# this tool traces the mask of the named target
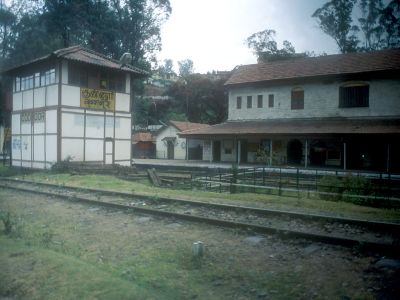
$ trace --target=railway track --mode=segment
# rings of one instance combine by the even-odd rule
[[[166,217],[227,227],[242,229],[260,233],[277,234],[284,238],[299,238],[321,242],[375,251],[384,254],[400,256],[400,223],[374,222],[354,219],[340,218],[322,215],[296,213],[292,212],[204,202],[165,198],[140,196],[134,195],[129,193],[67,186],[13,179],[2,178],[0,182],[0,187],[26,192],[61,198],[87,204]]]

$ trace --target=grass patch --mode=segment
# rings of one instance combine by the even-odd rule
[[[142,215],[124,213],[107,209],[94,209],[86,205],[74,204],[51,198],[5,190],[0,190],[0,209],[18,217],[25,224],[18,239],[0,233],[0,298],[33,299],[257,299],[261,297],[276,299],[306,299],[315,298],[314,291],[320,292],[321,298],[338,299],[343,297],[367,299],[368,293],[362,282],[357,280],[369,263],[369,258],[358,258],[346,249],[321,248],[316,255],[305,256],[302,251],[308,244],[286,242],[272,237],[265,237],[265,241],[257,245],[247,244],[243,240],[249,233],[210,226],[152,217],[144,221]],[[201,259],[192,259],[191,244],[199,239],[205,243],[205,253]],[[341,290],[343,277],[352,282]],[[0,224],[0,232],[4,226]]]
[[[0,270],[0,297],[24,299],[141,299],[156,299],[155,295],[152,291],[139,286],[134,283],[115,276],[97,267],[76,258],[42,248],[25,245],[23,242],[0,236]]]
[[[29,180],[52,183],[62,185],[80,187],[86,187],[120,191],[139,195],[143,195],[155,197],[167,197],[201,201],[243,205],[264,208],[268,208],[322,214],[326,214],[345,217],[352,217],[370,220],[391,221],[393,222],[400,221],[400,209],[361,206],[356,203],[319,199],[316,195],[300,195],[300,197],[291,197],[284,194],[282,196],[265,194],[247,193],[238,193],[234,194],[213,192],[182,190],[178,189],[153,187],[147,180],[126,181],[113,176],[103,175],[71,175],[66,173],[46,172],[43,171],[25,175],[24,178]]]

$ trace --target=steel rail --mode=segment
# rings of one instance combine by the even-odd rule
[[[246,206],[226,204],[181,199],[165,197],[161,197],[138,194],[109,190],[80,187],[76,187],[67,185],[63,185],[25,180],[5,178],[1,178],[0,181],[7,181],[17,183],[23,183],[52,188],[61,188],[84,192],[87,192],[112,196],[118,196],[128,198],[140,198],[148,201],[162,203],[171,202],[202,207],[216,208],[226,210],[232,210],[236,211],[240,210],[261,215],[287,216],[296,218],[302,220],[312,220],[320,222],[334,222],[352,225],[361,226],[368,228],[376,229],[392,233],[400,233],[400,223],[385,222],[377,221],[371,221],[359,219],[341,217],[317,214],[311,214],[281,210],[258,208]]]
[[[114,209],[123,210],[127,212],[134,212],[184,220],[188,221],[244,230],[260,233],[269,234],[275,234],[284,239],[304,239],[323,243],[348,247],[357,247],[361,250],[370,251],[375,251],[387,255],[400,256],[400,245],[396,245],[378,242],[364,241],[357,239],[347,238],[330,235],[325,235],[278,228],[247,223],[223,220],[219,219],[191,215],[140,207],[131,206],[115,203],[107,202],[85,198],[74,195],[66,195],[40,190],[32,190],[32,189],[0,184],[0,187],[29,193],[33,193],[50,197],[55,197],[78,203],[93,205]]]

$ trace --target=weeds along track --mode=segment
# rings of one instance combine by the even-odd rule
[[[13,179],[0,179],[0,188],[7,188],[29,193],[35,193],[57,198],[61,198],[77,202],[117,209],[142,213],[221,226],[248,230],[261,233],[277,234],[284,238],[302,238],[321,242],[365,249],[398,256],[400,252],[400,224],[381,222],[377,222],[317,215],[230,205],[166,198],[140,196],[129,193],[67,186]]]

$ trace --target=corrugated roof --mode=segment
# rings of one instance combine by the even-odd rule
[[[176,121],[170,121],[170,123],[182,132],[184,131],[188,131],[210,127],[211,126],[207,124],[197,123],[188,122]]]
[[[333,75],[340,75],[381,71],[400,70],[400,49],[385,50],[365,53],[352,53],[322,56],[317,57],[299,58],[289,60],[238,66],[234,71],[232,75],[224,85],[230,85],[278,80]]]
[[[182,132],[180,135],[184,137],[192,137],[226,135],[240,136],[253,135],[279,135],[292,134],[296,135],[325,134],[400,134],[400,119],[372,119],[368,120],[362,119],[341,119],[281,119],[271,120],[249,121],[231,121],[188,132]]]
[[[7,72],[26,66],[30,64],[46,60],[52,58],[62,58],[67,60],[76,61],[84,63],[98,66],[112,69],[121,70],[127,72],[133,73],[140,76],[146,76],[150,74],[145,71],[135,67],[128,64],[122,64],[118,61],[108,57],[102,54],[86,48],[79,46],[73,46],[71,47],[65,48],[57,50],[45,56],[28,62],[18,66],[12,68],[6,71]]]

